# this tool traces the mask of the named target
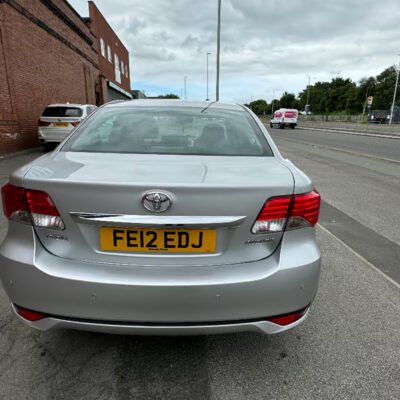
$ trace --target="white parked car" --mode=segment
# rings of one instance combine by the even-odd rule
[[[71,104],[68,103],[64,104],[55,104],[47,106],[43,112],[38,122],[38,134],[41,145],[46,148],[51,144],[56,144],[62,142],[80,122],[94,111],[98,107],[88,104],[84,105],[78,104]]]
[[[283,108],[276,111],[275,111],[273,119],[271,119],[270,123],[270,127],[272,128],[277,127],[281,129],[283,129],[287,126],[288,126],[292,129],[293,129],[297,126],[298,110],[296,109],[287,109]]]

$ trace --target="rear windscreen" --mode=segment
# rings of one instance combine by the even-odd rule
[[[47,117],[81,117],[83,112],[81,108],[73,107],[61,107],[57,106],[59,107],[47,107],[44,111],[42,115],[42,116]]]
[[[272,156],[273,154],[266,139],[252,117],[246,111],[232,111],[220,109],[187,108],[179,107],[172,108],[166,107],[152,108],[148,107],[126,108],[111,107],[101,109],[80,128],[63,147],[63,151],[121,153],[164,154],[230,155],[245,156]]]

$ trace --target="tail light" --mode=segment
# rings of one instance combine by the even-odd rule
[[[40,191],[28,190],[7,184],[2,189],[2,198],[4,214],[8,219],[20,222],[29,223],[33,223],[34,226],[52,229],[62,230],[65,228],[64,223],[51,199],[47,193]]]
[[[80,121],[75,121],[73,122],[70,123],[75,127],[79,125]]]
[[[287,227],[288,230],[296,229],[309,226],[315,226],[318,221],[319,214],[320,208],[320,196],[318,192],[314,190],[313,192],[308,193],[294,196],[294,201]]]
[[[49,126],[50,124],[50,122],[44,121],[43,122],[40,118],[38,121],[38,126]]]
[[[18,306],[14,305],[15,311],[22,317],[27,320],[32,322],[40,320],[46,318],[46,315],[36,312],[28,310]]]
[[[282,196],[268,199],[253,226],[251,232],[254,234],[280,232],[287,230],[291,230],[306,227],[315,226],[318,220],[320,205],[320,194],[315,190],[306,194]]]
[[[13,186],[7,183],[1,190],[4,215],[5,215],[7,219],[27,223],[31,223],[29,214],[24,197],[23,188]]]
[[[54,204],[48,194],[44,192],[31,190],[25,190],[25,195],[27,200],[28,206],[32,219],[34,225],[40,227],[47,227],[45,228],[64,230],[64,224]]]
[[[287,217],[289,208],[291,202],[292,196],[283,196],[279,197],[274,197],[269,199],[265,204],[252,228],[252,233],[259,233],[276,232],[283,231],[286,224]]]

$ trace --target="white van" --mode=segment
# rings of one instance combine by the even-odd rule
[[[271,119],[270,124],[271,128],[275,127],[279,127],[279,128],[284,130],[285,126],[290,126],[291,129],[293,129],[297,126],[298,110],[296,109],[289,109],[281,108],[283,109],[276,110],[274,113],[273,119]]]

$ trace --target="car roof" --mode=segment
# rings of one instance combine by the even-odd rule
[[[55,104],[51,104],[46,106],[46,108],[49,107],[79,107],[92,106],[96,106],[92,104],[84,104],[66,103],[57,103]]]
[[[178,107],[176,108],[182,107],[205,108],[209,106],[213,108],[223,109],[228,110],[243,111],[244,109],[241,105],[232,103],[215,102],[205,101],[190,101],[178,99],[137,99],[139,100],[118,101],[105,104],[105,107],[129,107],[127,108],[134,107]]]

